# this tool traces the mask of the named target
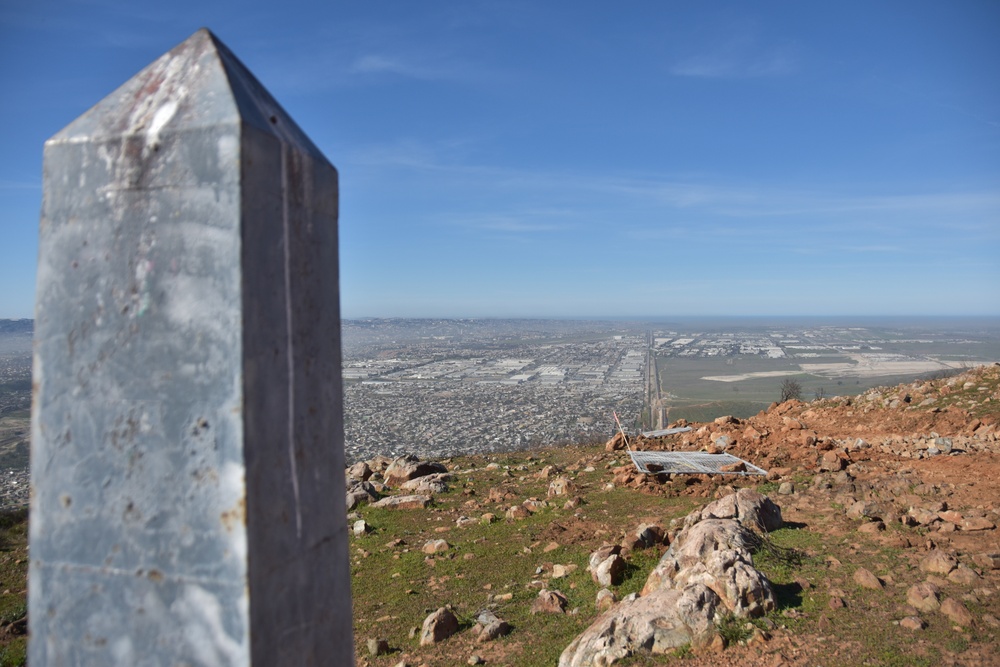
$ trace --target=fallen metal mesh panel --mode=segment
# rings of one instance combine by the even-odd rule
[[[642,432],[642,435],[647,438],[653,438],[676,434],[679,433],[691,431],[692,427],[675,427],[672,428],[656,430],[652,431]]]
[[[744,460],[729,454],[711,454],[703,452],[666,452],[630,451],[630,455],[639,472],[646,474],[657,474],[661,473],[680,474],[767,475],[766,471]],[[722,470],[729,466],[737,467],[737,470]],[[738,464],[743,464],[741,470]]]

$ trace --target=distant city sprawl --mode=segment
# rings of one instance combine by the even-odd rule
[[[857,394],[871,387],[922,375],[948,373],[978,363],[1000,359],[997,323],[944,322],[850,323],[729,320],[666,323],[609,321],[452,319],[368,319],[343,322],[346,448],[349,461],[407,452],[436,457],[605,439],[614,432],[613,413],[618,412],[626,428],[661,428],[680,418],[703,420],[727,414],[749,417],[781,397],[783,383],[794,382],[804,398]]]
[[[509,450],[549,444],[606,439],[612,433],[615,410],[636,425],[644,404],[648,341],[644,331],[612,324],[494,320],[381,320],[345,322],[345,438],[349,459],[364,459],[379,454],[417,453],[425,456]]]
[[[431,319],[373,318],[342,321],[345,439],[348,461],[407,452],[426,457],[505,451],[557,444],[604,441],[616,431],[613,414],[617,412],[626,431],[662,428],[681,419],[703,422],[724,415],[750,417],[782,397],[782,385],[793,382],[803,399],[859,394],[870,388],[954,372],[968,366],[1000,360],[1000,323],[996,318],[975,320],[804,322],[739,319],[700,321],[678,318],[668,322],[500,319]],[[28,423],[31,394],[31,320],[0,320],[0,468],[20,469],[27,467]]]

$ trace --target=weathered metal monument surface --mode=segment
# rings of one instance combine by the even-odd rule
[[[236,57],[205,29],[157,60],[46,143],[35,329],[30,586],[30,665],[63,665],[345,665],[354,663],[344,482],[337,231],[338,173]]]

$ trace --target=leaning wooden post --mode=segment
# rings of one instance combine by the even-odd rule
[[[64,665],[345,665],[354,663],[344,484],[337,231],[338,173],[240,61],[207,30],[202,30],[146,68],[46,143],[36,308],[29,585],[30,665]]]

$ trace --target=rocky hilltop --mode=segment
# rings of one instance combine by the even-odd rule
[[[748,419],[724,417],[660,439],[628,438],[629,449],[729,453],[767,471],[766,476],[741,475],[737,464],[728,475],[639,474],[620,435],[606,443],[425,461],[412,456],[371,458],[347,468],[351,566],[357,665],[372,667],[485,665],[582,667],[615,664],[767,667],[832,665],[1000,665],[1000,366],[991,364],[951,377],[873,389],[855,397],[779,403]],[[26,512],[6,509],[1,517],[0,655],[4,664],[22,664],[26,629]]]
[[[768,471],[764,476],[640,474],[632,464],[621,435],[601,447],[571,447],[430,462],[411,458],[373,459],[349,468],[357,656],[359,665],[604,665],[617,664],[754,665],[1000,665],[1000,366],[992,364],[950,377],[870,390],[859,396],[777,404],[749,419],[723,417],[662,439],[629,438],[631,449],[730,453]]]

